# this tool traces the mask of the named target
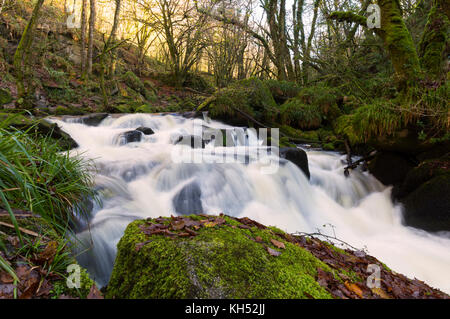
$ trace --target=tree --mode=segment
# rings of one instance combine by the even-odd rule
[[[411,35],[406,26],[402,16],[402,10],[398,0],[378,0],[377,2],[381,10],[381,28],[374,28],[373,31],[382,38],[385,48],[388,52],[394,69],[397,85],[399,89],[403,90],[417,82],[420,77],[420,67],[419,58],[413,42]],[[363,26],[367,26],[367,17],[351,12],[334,12],[328,17],[335,20],[353,22]]]
[[[87,1],[89,0],[82,0],[81,23],[81,33],[80,46],[81,66],[81,73],[85,75],[86,69],[86,42],[87,22]]]
[[[94,35],[95,31],[96,13],[96,0],[90,0],[90,11],[89,24],[88,43],[87,62],[87,66],[86,73],[91,75],[92,71],[93,58],[94,44]]]

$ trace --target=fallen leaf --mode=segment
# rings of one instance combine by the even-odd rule
[[[1,272],[0,275],[0,283],[7,284],[13,283],[14,280],[13,279],[9,274],[5,272]]]
[[[281,242],[274,239],[272,239],[270,240],[273,245],[278,248],[284,249],[286,248],[284,243]]]
[[[345,281],[344,284],[347,288],[348,289],[357,295],[361,298],[363,298],[363,294],[361,289],[355,284],[354,283],[350,283],[347,281]]]
[[[261,243],[263,242],[262,238],[260,236],[256,236],[255,239],[256,242]]]
[[[389,299],[391,298],[383,289],[379,288],[372,288],[371,291],[375,294],[379,296],[384,299]]]
[[[39,263],[43,263],[46,262],[50,264],[53,260],[57,252],[58,246],[58,242],[56,241],[53,241],[49,242],[44,250],[38,256],[36,261]]]
[[[176,231],[178,230],[182,230],[185,226],[185,222],[182,220],[176,220],[171,222],[171,228]]]
[[[101,293],[98,289],[95,284],[93,285],[92,285],[89,293],[87,297],[87,299],[104,299],[104,298]]]

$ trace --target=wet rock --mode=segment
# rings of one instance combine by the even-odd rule
[[[98,126],[107,116],[108,118],[108,113],[98,113],[94,114],[91,114],[80,117],[81,122],[86,125],[91,126]]]
[[[292,162],[293,163],[299,168],[300,168],[308,179],[310,179],[310,173],[308,164],[308,160],[306,152],[301,149],[297,148],[280,148],[280,157],[287,160]]]
[[[59,141],[60,146],[65,150],[68,150],[79,147],[75,140],[72,139],[69,134],[65,133],[56,123],[52,123],[45,119],[43,119],[39,121],[38,120],[37,129],[41,134],[60,140]]]
[[[145,127],[139,127],[135,130],[141,132],[145,135],[153,135],[154,133],[154,132],[151,128]]]
[[[450,231],[450,172],[443,175],[435,177],[423,184],[401,201],[404,203],[404,220],[407,225],[422,229],[429,231]]]
[[[142,138],[143,134],[141,131],[133,130],[131,131],[123,132],[117,137],[119,146],[120,145],[124,145],[130,143],[136,142],[140,142]]]
[[[203,214],[203,209],[202,205],[201,198],[202,193],[198,183],[194,182],[185,186],[173,199],[173,204],[176,212],[180,214],[188,215],[197,214]]]
[[[369,162],[369,172],[373,175],[381,182],[385,185],[398,185],[402,183],[406,177],[409,172],[415,167],[415,163],[409,158],[404,155],[399,153],[389,152],[379,152],[375,158]]]

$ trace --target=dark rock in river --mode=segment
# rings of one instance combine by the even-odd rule
[[[118,140],[118,144],[120,145],[124,145],[130,143],[136,142],[140,142],[142,138],[143,134],[141,131],[133,130],[134,131],[129,131],[121,133],[117,138]]]
[[[145,127],[139,127],[135,130],[141,132],[145,135],[153,135],[154,133],[154,132],[151,128]]]
[[[406,198],[402,200],[405,209],[404,218],[407,225],[423,229],[429,231],[450,231],[450,173],[446,173],[446,174],[433,178],[420,186],[410,194]]]
[[[94,114],[90,114],[82,116],[78,118],[80,122],[88,126],[98,126],[105,118],[109,116],[109,114],[107,113],[96,113]]]
[[[290,161],[303,171],[307,178],[310,179],[310,173],[308,164],[308,160],[306,152],[301,149],[297,148],[280,148],[280,157],[282,158]]]
[[[173,202],[174,207],[176,212],[180,214],[188,215],[197,214],[203,214],[203,209],[201,199],[201,190],[198,183],[194,182],[187,185],[174,197]]]
[[[405,155],[399,153],[389,152],[379,152],[375,158],[369,162],[369,172],[373,175],[381,182],[385,185],[397,185],[402,183],[406,177],[409,172],[416,166],[414,162],[409,158]]]
[[[78,147],[78,144],[71,138],[69,134],[65,133],[56,123],[52,123],[45,119],[38,120],[37,129],[42,135],[49,136],[58,140],[59,145],[65,150],[70,150]]]

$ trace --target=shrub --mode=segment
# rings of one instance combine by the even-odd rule
[[[282,104],[291,98],[295,97],[300,91],[300,87],[294,82],[285,81],[281,81],[270,79],[263,82],[269,89],[272,95],[277,103]]]

